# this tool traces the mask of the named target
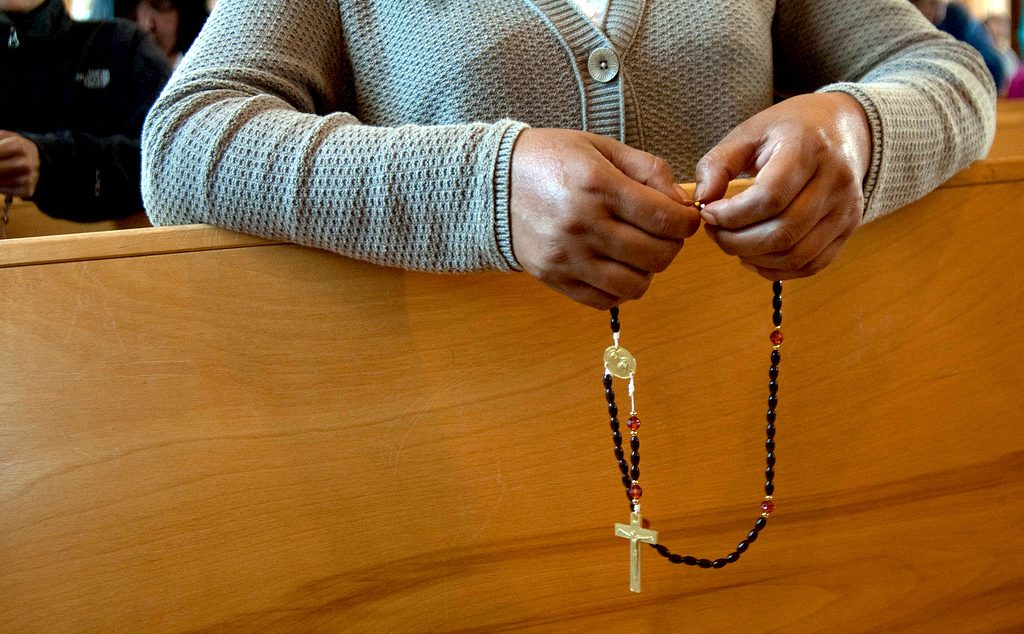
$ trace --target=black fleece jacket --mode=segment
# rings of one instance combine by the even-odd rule
[[[145,115],[170,75],[169,63],[150,38],[128,21],[76,22],[68,16],[61,0],[48,0],[38,8],[25,14],[0,12],[0,130],[10,130],[31,139],[38,146],[41,160],[40,177],[33,200],[40,209],[54,217],[86,222],[122,217],[141,210],[140,177],[140,135]]]

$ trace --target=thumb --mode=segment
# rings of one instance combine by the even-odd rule
[[[629,178],[652,188],[680,204],[690,207],[691,201],[685,191],[677,184],[672,170],[667,161],[650,153],[642,151],[610,138],[598,135],[592,135],[591,141],[595,148],[618,169]]]
[[[694,197],[703,202],[719,200],[725,196],[730,181],[748,169],[752,163],[761,139],[752,136],[741,127],[735,129],[705,155],[697,164],[695,171],[696,187]]]

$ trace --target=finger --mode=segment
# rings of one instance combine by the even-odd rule
[[[734,230],[712,225],[705,225],[707,233],[725,253],[746,258],[754,256],[788,252],[796,247],[824,217],[835,209],[834,197],[830,179],[814,179],[782,213],[768,219]]]
[[[22,146],[19,142],[20,136],[12,135],[0,139],[0,159],[5,159],[15,157],[24,153]]]
[[[683,245],[683,241],[657,238],[629,224],[610,218],[587,237],[588,246],[596,253],[615,261],[621,262],[641,271],[654,273],[664,271],[672,262]]]
[[[6,157],[0,156],[0,178],[7,178],[26,175],[30,172],[29,166],[22,156]]]
[[[554,287],[559,292],[573,300],[584,305],[602,310],[607,310],[614,306],[618,305],[619,299],[584,282],[577,280],[573,280]]]
[[[769,280],[782,280],[803,278],[819,273],[837,258],[848,237],[844,235],[832,243],[817,256],[805,265],[797,269],[778,269],[761,267],[741,261],[741,266],[750,270]]]
[[[637,270],[620,262],[603,258],[594,258],[585,269],[581,270],[576,279],[622,301],[641,298],[647,290],[653,278],[652,274]]]
[[[759,171],[752,186],[729,199],[716,200],[703,210],[702,217],[710,224],[732,229],[748,226],[768,219],[779,214],[789,206],[815,175],[817,168],[816,160],[803,153],[794,143],[781,142],[770,150],[763,167]]]
[[[670,165],[663,159],[652,154],[634,148],[610,138],[599,135],[590,135],[590,139],[593,144],[614,166],[631,179],[654,189],[678,203],[689,206],[691,202],[689,196],[676,181]]]
[[[694,193],[694,199],[704,201],[716,201],[724,197],[730,181],[746,171],[752,164],[758,148],[761,143],[761,137],[752,133],[749,127],[741,124],[731,132],[717,145],[709,151],[698,161],[695,170],[696,187]]]
[[[816,258],[838,239],[847,239],[854,231],[857,226],[847,223],[838,210],[825,216],[799,243],[789,250],[767,254],[743,257],[744,262],[764,269],[798,270],[803,268]]]
[[[617,178],[613,175],[608,181],[608,186],[604,191],[606,204],[614,216],[658,238],[674,240],[682,239],[692,236],[700,226],[700,215],[695,207],[683,205],[669,198],[662,193],[624,176]]]

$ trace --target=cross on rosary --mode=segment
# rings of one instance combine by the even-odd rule
[[[658,532],[643,528],[642,523],[642,518],[639,505],[635,505],[635,509],[631,514],[630,524],[615,523],[615,535],[630,540],[630,591],[637,593],[641,592],[641,550],[640,543],[657,544]]]

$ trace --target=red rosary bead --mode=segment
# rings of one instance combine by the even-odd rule
[[[770,335],[770,340],[773,345],[779,345],[783,342],[784,338],[781,330],[774,330]]]
[[[635,483],[629,488],[629,496],[635,501],[642,497],[643,491],[639,484]]]
[[[640,425],[640,419],[634,413],[627,419],[627,427],[632,431],[637,431]]]

